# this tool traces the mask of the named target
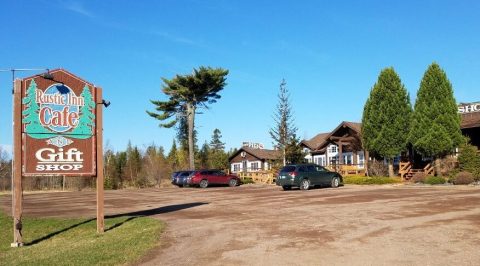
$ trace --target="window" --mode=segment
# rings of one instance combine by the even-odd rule
[[[364,166],[365,160],[364,155],[365,154],[361,153],[359,154],[358,155],[358,161],[359,167],[363,168]]]
[[[259,169],[259,163],[258,162],[254,162],[249,166],[251,166],[251,170],[255,171]]]
[[[240,164],[233,164],[233,172],[236,172],[240,171]]]
[[[331,145],[329,148],[329,153],[337,153],[338,151],[338,147],[335,145]]]

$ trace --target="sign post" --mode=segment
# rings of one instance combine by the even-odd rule
[[[103,107],[102,103],[97,101],[102,99],[102,89],[97,87],[96,92],[96,100],[97,98],[96,107],[96,114],[97,112],[96,122],[97,148],[96,152],[97,170],[97,178],[96,182],[97,192],[97,233],[104,233],[104,187],[103,154]]]
[[[14,94],[14,167],[13,194],[14,242],[11,246],[22,246],[22,238],[22,180],[22,176],[84,176],[97,177],[97,233],[103,233],[104,229],[104,195],[102,125],[102,90],[63,69],[51,70],[48,75],[38,75],[15,81]]]
[[[21,80],[15,80],[14,85],[14,115],[13,127],[14,149],[13,153],[14,157],[13,167],[12,194],[12,207],[14,223],[13,222],[14,238],[14,242],[10,245],[13,247],[18,247],[23,246],[22,229],[22,221],[21,223],[23,208],[23,200],[22,177],[22,165],[21,156],[22,150],[21,141],[22,137],[21,110],[20,104],[21,100]]]

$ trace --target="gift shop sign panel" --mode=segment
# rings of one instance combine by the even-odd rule
[[[96,176],[96,167],[95,158],[96,146],[95,127],[96,111],[95,87],[89,83],[64,70],[63,69],[51,71],[52,79],[48,79],[38,76],[22,80],[22,162],[22,169],[23,175],[63,175],[86,176]]]

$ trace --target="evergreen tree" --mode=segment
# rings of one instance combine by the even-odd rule
[[[463,138],[460,129],[460,118],[453,92],[452,86],[445,73],[438,64],[432,63],[425,72],[418,91],[409,136],[409,140],[412,144],[415,150],[424,156],[435,158],[435,171],[437,175],[440,174],[440,159],[451,152],[462,143]]]
[[[177,132],[176,136],[179,143],[180,149],[181,150],[188,153],[189,146],[188,145],[188,122],[185,116],[183,115],[182,115],[178,117],[178,121],[176,127]],[[197,134],[197,130],[194,129],[193,134],[194,150],[195,154],[198,150],[198,144],[197,146],[198,141]]]
[[[182,76],[178,75],[174,78],[170,80],[163,78],[164,85],[162,91],[170,98],[166,101],[150,101],[155,105],[156,109],[159,113],[146,111],[153,118],[163,121],[173,119],[168,122],[159,124],[162,127],[169,128],[177,124],[179,117],[186,117],[188,129],[188,143],[189,167],[192,171],[195,167],[194,160],[194,124],[197,108],[203,107],[208,108],[207,104],[213,104],[222,97],[218,94],[226,85],[226,76],[229,71],[221,68],[214,69],[210,67],[200,67],[198,70],[194,68],[193,74]]]
[[[173,171],[178,170],[179,165],[179,161],[178,156],[176,142],[174,139],[168,155],[167,158],[167,160],[171,167]]]
[[[222,134],[221,136],[221,132],[219,129],[215,129],[213,132],[212,138],[210,142],[210,148],[214,151],[224,151],[225,145],[226,144],[221,141]]]
[[[210,168],[209,163],[210,149],[206,141],[202,146],[202,147],[198,153],[198,165],[201,169],[205,169]]]
[[[40,124],[39,115],[39,106],[35,99],[36,94],[37,84],[33,78],[26,92],[26,96],[22,99],[22,103],[28,107],[22,112],[23,117],[22,121],[26,126],[26,133],[33,138],[47,138],[53,136],[50,131],[45,128]]]
[[[91,94],[90,90],[87,85],[85,85],[82,92],[80,96],[84,98],[84,105],[80,107],[80,116],[78,124],[71,134],[77,135],[76,138],[84,139],[89,138],[93,135],[94,130],[95,126],[95,116],[94,112],[96,105]]]
[[[289,93],[286,84],[285,80],[283,79],[280,85],[278,99],[277,109],[273,117],[275,124],[269,131],[269,133],[273,140],[275,148],[279,149],[282,153],[283,165],[286,165],[286,147],[289,141],[296,132],[297,130],[293,123],[293,115],[289,99]]]
[[[407,140],[409,129],[409,124],[412,111],[409,96],[399,77],[393,68],[386,68],[381,71],[377,81],[374,85],[366,102],[362,118],[362,135],[363,145],[365,149],[387,159],[389,163],[389,176],[393,178],[393,159],[407,149]]]
[[[460,170],[470,172],[474,177],[477,182],[480,178],[480,154],[477,147],[469,143],[465,143],[460,146],[460,154],[458,157],[458,161]]]
[[[288,164],[292,164],[303,163],[305,160],[305,153],[304,153],[300,144],[300,139],[296,137],[296,134],[293,134],[290,139],[286,147],[286,160]]]

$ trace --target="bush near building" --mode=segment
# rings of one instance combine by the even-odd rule
[[[438,176],[429,176],[425,178],[425,184],[436,185],[444,184],[446,183],[446,179],[444,177]]]
[[[343,177],[343,183],[346,184],[367,185],[371,185],[376,184],[374,185],[389,184],[402,183],[402,179],[400,178],[383,177],[377,176],[372,177],[362,176],[347,176]]]
[[[454,177],[453,182],[456,185],[466,185],[470,184],[474,182],[474,176],[470,172],[464,171],[462,172],[460,172]]]

